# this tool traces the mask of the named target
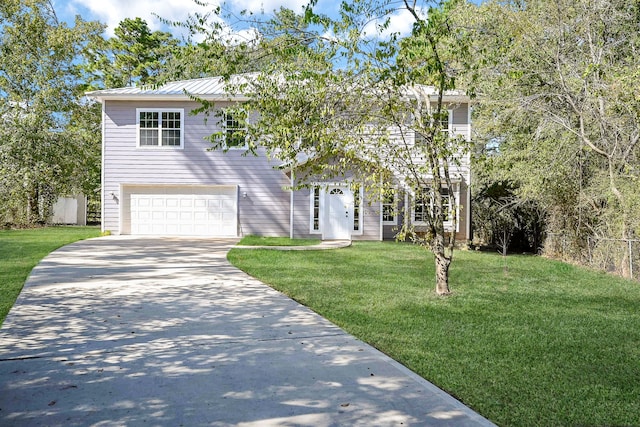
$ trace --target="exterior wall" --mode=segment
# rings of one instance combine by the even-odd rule
[[[194,102],[156,102],[106,101],[104,106],[103,127],[104,136],[103,157],[103,230],[109,230],[115,234],[121,234],[121,187],[129,185],[238,185],[239,235],[256,234],[260,235],[285,236],[289,234],[289,191],[284,189],[289,183],[287,176],[282,171],[273,169],[278,161],[268,161],[265,156],[241,155],[245,150],[231,150],[226,153],[219,151],[208,151],[212,144],[203,138],[218,131],[217,118],[211,116],[206,123],[203,115],[191,116],[190,111],[200,105]],[[184,108],[184,144],[182,149],[162,147],[137,148],[136,108]]]
[[[380,229],[380,202],[372,197],[365,191],[362,207],[363,210],[362,215],[363,230],[362,235],[354,235],[352,240],[381,240]]]
[[[457,104],[451,106],[453,114],[452,121],[452,131],[454,135],[458,135],[464,137],[467,141],[471,141],[471,129],[469,104]],[[451,165],[450,169],[451,177],[459,178],[467,183],[470,182],[470,153],[462,154],[458,157],[460,165]]]
[[[293,238],[321,238],[321,233],[310,233],[310,204],[311,190],[308,188],[304,188],[293,192]]]

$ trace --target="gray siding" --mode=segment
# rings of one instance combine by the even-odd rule
[[[289,223],[289,192],[284,189],[289,183],[285,173],[272,168],[279,162],[268,161],[264,155],[257,157],[250,155],[242,156],[242,150],[231,150],[227,153],[207,150],[212,145],[203,138],[217,131],[217,118],[211,116],[206,124],[203,115],[189,115],[190,111],[199,105],[193,102],[142,102],[106,101],[104,108],[105,132],[104,157],[104,181],[103,185],[104,203],[103,229],[119,235],[121,218],[120,197],[121,185],[238,185],[238,205],[240,235],[252,234],[269,235],[288,235]],[[136,108],[184,108],[184,149],[136,147]],[[245,191],[248,197],[241,197]]]

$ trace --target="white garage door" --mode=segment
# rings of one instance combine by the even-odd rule
[[[237,237],[237,194],[236,187],[177,188],[171,187],[164,189],[133,190],[130,194],[130,210],[131,234],[141,235],[198,236]]]

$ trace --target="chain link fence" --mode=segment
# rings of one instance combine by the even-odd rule
[[[591,236],[585,240],[566,234],[560,234],[548,233],[544,245],[544,253],[550,257],[566,261],[579,263],[600,270],[619,275],[623,277],[640,280],[640,239],[616,239]]]
[[[640,280],[640,240],[636,239],[618,239],[595,237],[588,237],[589,259],[589,265],[595,268],[620,275],[624,277]]]

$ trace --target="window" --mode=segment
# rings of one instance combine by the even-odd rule
[[[445,108],[443,108],[437,117],[434,112],[433,118],[434,118],[436,122],[435,124],[439,125],[440,131],[444,133],[450,133],[453,127],[452,126],[453,110],[449,110]],[[425,135],[419,129],[415,129],[415,143],[425,143]],[[425,127],[429,125],[431,117],[426,114],[424,118]],[[429,134],[429,130],[427,128],[426,132],[427,136]]]
[[[383,198],[381,202],[382,206],[382,218],[383,224],[390,224],[397,225],[396,216],[396,197],[395,192],[386,192],[383,196]]]
[[[361,203],[360,186],[356,186],[353,191],[354,203],[354,211],[353,209],[354,220],[353,231],[360,231],[360,224],[361,220],[360,216],[361,210]]]
[[[434,210],[434,201],[431,195],[431,188],[423,188],[416,191],[414,196],[413,223],[426,223],[433,214]],[[441,192],[444,214],[445,227],[451,220],[452,208],[450,196],[447,189],[443,188]],[[457,186],[454,186],[455,197],[458,198],[458,193]]]
[[[432,201],[429,188],[421,188],[415,192],[414,201],[414,223],[422,223],[427,222],[430,212],[432,208]]]
[[[225,139],[225,144],[227,148],[246,148],[246,137],[247,133],[246,122],[246,115],[242,112],[230,112],[228,111],[224,113]]]
[[[452,117],[452,111],[451,111],[444,109],[441,112],[439,119],[440,123],[441,131],[444,132],[449,132],[450,128],[450,117]]]
[[[312,232],[320,232],[320,188],[316,186],[312,188]]]
[[[182,148],[183,144],[183,109],[137,109],[138,135],[138,147],[167,147]]]

